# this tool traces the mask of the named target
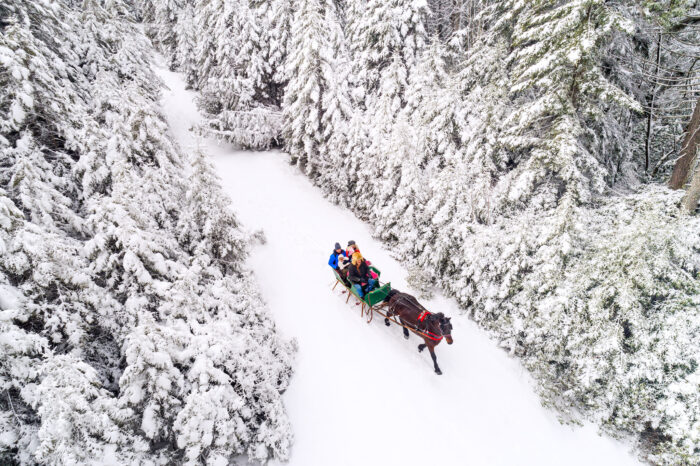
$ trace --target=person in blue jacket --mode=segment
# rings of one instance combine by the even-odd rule
[[[335,247],[334,250],[330,256],[328,263],[329,266],[335,270],[338,270],[338,256],[341,255],[346,257],[346,253],[345,252],[342,248],[339,243],[335,243]]]

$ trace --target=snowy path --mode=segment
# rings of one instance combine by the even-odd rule
[[[359,306],[346,303],[339,287],[332,293],[333,277],[326,263],[334,242],[356,239],[364,254],[382,269],[382,277],[404,291],[406,271],[370,235],[368,227],[348,213],[324,200],[319,191],[287,164],[284,154],[239,152],[223,144],[203,140],[204,148],[211,154],[237,214],[249,230],[264,229],[269,243],[255,248],[249,263],[283,335],[298,339],[299,349],[293,381],[284,398],[296,436],[290,465],[416,465],[438,463],[465,465],[637,465],[627,445],[599,435],[591,424],[579,429],[560,425],[554,413],[542,408],[529,378],[520,365],[488,339],[470,320],[460,316],[455,302],[440,297],[424,304],[430,309],[453,316],[455,344],[451,346],[442,344],[436,349],[443,376],[434,375],[428,353],[418,354],[416,336],[405,342],[398,327],[386,328],[378,318],[369,326],[359,316]],[[173,132],[184,150],[191,149],[196,142],[187,129],[199,119],[191,92],[185,90],[181,76],[160,67],[156,70],[166,84],[163,106]]]

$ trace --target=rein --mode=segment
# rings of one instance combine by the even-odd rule
[[[429,331],[424,331],[426,332],[422,334],[433,341],[440,341],[444,338],[444,334],[439,336]]]

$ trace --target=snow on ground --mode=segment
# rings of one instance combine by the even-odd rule
[[[185,151],[199,144],[211,155],[238,216],[249,230],[264,229],[268,244],[256,247],[249,262],[283,336],[298,339],[299,347],[293,380],[284,398],[296,437],[289,464],[308,466],[379,464],[408,466],[431,463],[482,465],[638,465],[627,444],[597,434],[596,428],[589,424],[580,429],[559,424],[555,413],[542,407],[525,370],[465,317],[461,317],[454,301],[439,297],[424,303],[428,309],[452,316],[454,345],[439,344],[436,351],[443,376],[434,375],[429,353],[417,353],[418,337],[405,341],[399,326],[385,327],[380,318],[368,325],[360,316],[360,308],[342,294],[340,286],[331,292],[334,279],[327,261],[336,240],[344,246],[351,239],[357,241],[363,253],[382,271],[382,278],[401,290],[411,291],[405,284],[406,272],[371,235],[368,227],[349,213],[327,202],[308,180],[289,165],[284,154],[277,152],[254,153],[240,151],[208,139],[198,143],[188,130],[199,118],[193,98],[180,76],[158,65],[156,70],[169,88],[164,91],[163,108],[176,138]]]

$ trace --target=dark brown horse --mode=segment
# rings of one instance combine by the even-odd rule
[[[434,349],[444,338],[450,346],[453,342],[451,334],[452,328],[450,318],[441,313],[432,314],[428,311],[411,295],[393,289],[387,297],[387,317],[397,316],[402,324],[415,330],[425,343],[418,345],[419,352],[428,347],[434,364],[435,371],[438,375],[442,374],[437,362]],[[404,326],[403,331],[405,339],[409,339],[409,330]],[[389,319],[385,319],[386,326],[390,325]]]

